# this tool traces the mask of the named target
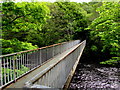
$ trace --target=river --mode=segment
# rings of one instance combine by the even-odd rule
[[[80,63],[77,68],[72,80],[70,84],[69,89],[75,89],[86,90],[86,89],[88,90],[88,88],[91,90],[96,90],[97,88],[101,88],[103,90],[103,89],[106,90],[106,89],[109,90],[107,89],[112,90],[120,90],[120,67],[113,67],[109,66],[109,68],[107,65],[107,67],[96,64],[92,64]],[[90,89],[91,88],[93,89]]]

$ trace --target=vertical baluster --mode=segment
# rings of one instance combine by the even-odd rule
[[[32,53],[34,52],[31,52],[31,58],[30,56],[31,62],[31,70],[33,67],[34,63],[33,59],[34,61],[34,55]]]
[[[26,67],[29,68],[29,62],[28,57],[28,53],[26,53]],[[26,72],[28,72],[27,70]]]
[[[53,48],[52,50],[53,47],[50,47],[49,54],[50,54],[50,58],[52,58],[52,54],[53,50],[52,52]]]
[[[26,68],[26,53],[24,53],[24,65]]]
[[[27,54],[27,63],[26,67],[30,69],[30,63],[29,52],[25,53]],[[27,72],[28,72],[28,71],[27,70]]]
[[[45,59],[45,50],[43,49],[41,49],[41,53],[42,57],[41,55],[42,59],[42,65]]]
[[[18,59],[19,57],[18,61],[19,65],[18,63],[19,67],[18,70],[21,70],[21,57],[19,53],[19,56]],[[19,75],[20,77],[20,74]]]
[[[26,52],[25,54],[25,59],[24,57],[25,63],[25,68],[27,65],[26,58],[27,60]]]
[[[34,62],[33,69],[36,65],[36,60],[35,55],[36,57],[36,53],[37,52],[33,51],[34,53],[33,54],[34,60],[33,58]]]
[[[13,56],[13,75],[14,79],[13,79],[15,82],[16,78],[16,56]]]
[[[26,53],[26,66],[28,69],[28,53]],[[27,71],[26,70],[26,72],[27,72]]]
[[[30,53],[27,53],[27,68],[31,69],[29,67],[29,61],[28,54]]]
[[[26,68],[26,52],[24,55],[24,62]]]
[[[20,57],[21,69],[22,67],[22,55],[21,53]]]
[[[19,76],[19,55],[17,55],[16,63],[17,67],[17,77],[16,78],[20,77]]]
[[[18,55],[16,55],[15,63],[16,69],[15,67],[16,73],[16,78],[17,78],[19,73],[18,72]]]
[[[34,61],[34,56],[32,51],[31,53],[31,57],[30,55],[31,63],[31,70],[33,67],[34,63],[33,59]]]
[[[31,71],[31,63],[30,52],[28,54],[28,61],[29,59],[28,63],[29,61],[29,67]]]
[[[6,84],[6,71],[5,62],[6,64],[5,59],[3,59],[4,69],[3,74],[4,72],[4,84]]]
[[[25,65],[23,66],[27,67],[27,53],[25,53],[24,56],[24,63]]]
[[[35,50],[33,56],[34,54],[34,64],[33,69],[36,65],[36,53]]]
[[[20,71],[22,68],[22,52],[20,55]]]
[[[37,63],[38,59],[37,61],[38,58],[37,51],[35,51],[35,68],[38,64],[37,65],[38,61]]]
[[[29,65],[31,71],[31,53],[28,53]]]
[[[35,64],[35,54],[34,56],[35,53],[33,51],[32,55],[33,53],[33,63],[32,70]]]
[[[45,58],[44,63],[47,59],[47,49],[45,47]]]
[[[11,62],[12,58],[11,56],[10,58],[10,81],[13,80],[12,75],[12,60]]]
[[[24,61],[24,54],[23,52],[22,59],[23,66],[25,66]]]
[[[31,59],[31,52],[29,52],[28,55],[29,63],[29,67],[31,71],[31,64],[32,66]]]
[[[26,66],[28,69],[28,53],[26,53]],[[26,70],[26,72],[27,72],[27,71]]]
[[[26,53],[24,53],[24,57],[23,62],[24,60],[24,67],[28,66],[26,64]]]
[[[23,57],[24,53],[22,54],[21,55],[21,69],[23,65],[24,67],[24,60],[23,62],[24,58]]]
[[[33,69],[36,65],[36,52],[34,50],[34,66]]]
[[[37,50],[37,64],[39,67],[39,50]]]
[[[40,65],[38,63],[38,49],[36,52],[36,66]]]
[[[26,61],[27,63],[26,59],[27,57],[25,52],[24,54],[24,67],[28,66],[27,65],[27,64]],[[25,69],[24,72],[25,74]]]
[[[9,70],[8,70],[7,75],[7,82],[9,82]],[[10,57],[7,57],[7,70],[8,68],[9,69],[9,65],[8,58]]]
[[[36,54],[34,54],[35,66],[34,67],[38,66],[37,65],[37,51],[33,52]]]

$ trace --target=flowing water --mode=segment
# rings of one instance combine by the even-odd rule
[[[92,64],[86,64],[80,63],[78,66],[74,76],[73,77],[73,78],[70,84],[69,89],[74,89],[87,90],[85,89],[90,90],[96,90],[98,88],[102,88],[100,89],[104,90],[102,89],[107,90],[105,89],[110,90],[120,90],[120,67],[108,67]]]

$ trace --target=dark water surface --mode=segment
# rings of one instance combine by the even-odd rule
[[[80,88],[80,90],[82,90],[81,88],[82,88],[85,90],[87,89],[92,90],[94,89],[95,90],[98,88],[98,90],[99,90],[99,88],[106,90],[120,90],[120,67],[108,67],[92,64],[86,64],[80,63],[78,66],[74,76],[70,84],[69,88],[72,89],[78,89]]]

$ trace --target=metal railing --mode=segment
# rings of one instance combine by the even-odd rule
[[[15,82],[17,79],[33,70],[38,67],[44,63],[48,60],[58,55],[77,44],[80,43],[80,40],[74,40],[76,41],[72,41],[56,44],[49,46],[44,47],[32,50],[29,50],[16,53],[11,54],[3,55],[0,56],[0,88],[1,88],[12,82]]]
[[[63,88],[68,78],[70,73],[74,66],[76,62],[79,62],[79,60],[84,49],[86,42],[87,41],[84,41],[82,42],[78,44],[77,44],[75,48],[73,46],[73,49],[60,59],[58,58],[60,57],[56,57],[56,58],[52,60],[57,60],[57,62],[53,61],[56,62],[51,64],[45,65],[48,67],[46,68],[45,68],[36,75],[33,77],[27,82],[26,83],[26,87],[31,88],[43,88],[41,87],[45,88],[43,87],[48,88]]]

